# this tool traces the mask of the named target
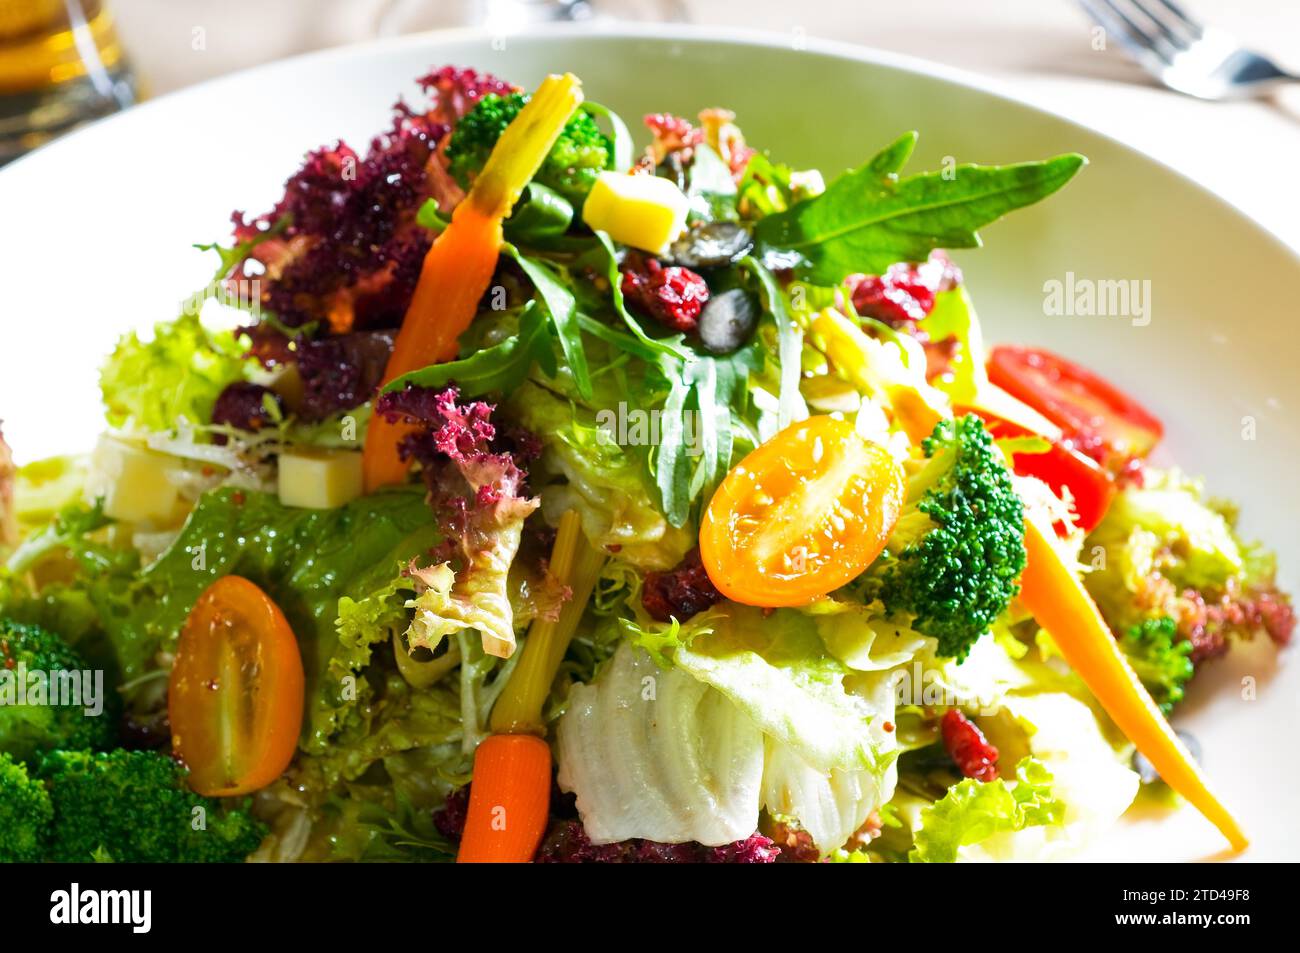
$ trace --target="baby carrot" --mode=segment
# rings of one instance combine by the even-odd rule
[[[579,80],[571,74],[548,76],[522,110],[501,135],[465,199],[455,209],[450,223],[433,242],[422,264],[421,273],[384,374],[384,384],[411,371],[455,357],[458,337],[468,328],[492,279],[502,241],[503,223],[583,99]],[[399,458],[398,445],[407,428],[375,417],[369,424],[363,456],[363,469],[367,493],[405,479],[407,464]]]
[[[1243,851],[1249,842],[1235,818],[1212,792],[1202,771],[1160,712],[1124,656],[1076,571],[1066,564],[1052,544],[1052,530],[1045,531],[1027,519],[1026,536],[1027,563],[1021,582],[1020,600],[1051,637],[1072,669],[1079,675],[1114,722],[1152,764],[1163,780],[1196,808],[1224,834],[1234,851]]]
[[[545,831],[549,813],[549,791],[551,783],[551,756],[548,744],[538,736],[526,734],[489,735],[476,750],[470,799],[465,827],[457,858],[459,863],[525,862],[531,859]]]

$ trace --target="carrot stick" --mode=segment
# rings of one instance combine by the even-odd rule
[[[1128,663],[1077,573],[1061,558],[1051,541],[1052,532],[1026,521],[1027,564],[1022,577],[1020,599],[1041,626],[1046,629],[1072,669],[1080,676],[1114,722],[1148,759],[1164,781],[1187,800],[1224,834],[1234,851],[1244,850],[1249,841],[1231,813],[1212,793],[1203,772],[1171,728]]]
[[[384,383],[424,366],[454,358],[458,339],[472,320],[494,273],[502,237],[502,221],[484,216],[465,201],[454,211],[451,224],[438,236],[425,257],[417,286],[385,371]],[[402,437],[412,429],[409,425],[390,422],[376,415],[369,424],[362,458],[366,492],[372,492],[382,486],[403,482],[409,465],[398,456],[397,447]]]
[[[458,337],[470,326],[494,272],[502,239],[502,224],[583,99],[579,80],[571,74],[548,76],[522,110],[501,135],[465,199],[454,210],[450,224],[433,242],[422,264],[421,273],[385,371],[384,384],[411,371],[455,357]],[[405,479],[407,464],[398,457],[399,440],[411,428],[375,417],[370,421],[363,456],[363,468],[367,493]]]
[[[549,567],[559,582],[570,587],[570,596],[554,619],[538,618],[530,627],[519,662],[492,711],[490,726],[495,733],[479,745],[475,756],[470,804],[457,862],[530,862],[543,835],[549,811],[551,751],[542,737],[545,732],[542,708],[567,648],[588,601],[604,561],[604,554],[590,547],[582,531],[580,514],[570,510],[562,516]]]
[[[475,757],[471,792],[465,827],[457,858],[458,863],[529,862],[536,851],[548,821],[551,778],[551,756],[548,744],[538,736],[525,734],[491,735],[478,746]]]

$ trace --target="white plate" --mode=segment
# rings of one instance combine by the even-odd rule
[[[1300,506],[1292,468],[1300,458],[1300,429],[1287,420],[1300,404],[1292,321],[1300,260],[1265,231],[1205,190],[1117,142],[1013,100],[981,80],[940,66],[865,49],[816,41],[792,50],[788,38],[702,32],[676,27],[538,30],[495,49],[486,36],[462,32],[432,34],[316,54],[255,69],[168,96],[67,137],[0,172],[0,414],[19,460],[87,448],[100,426],[95,369],[119,333],[174,316],[179,301],[211,275],[211,256],[190,250],[190,243],[226,240],[231,209],[260,213],[271,206],[305,150],[341,136],[359,147],[384,126],[397,93],[415,96],[414,77],[442,63],[473,65],[530,86],[548,71],[571,70],[583,77],[587,93],[632,120],[649,111],[694,112],[718,104],[734,109],[750,140],[794,165],[817,165],[830,175],[861,160],[905,129],[923,134],[913,168],[935,168],[946,159],[1000,163],[1080,150],[1092,163],[1063,193],[986,230],[987,248],[959,255],[990,339],[1045,344],[1094,367],[1142,399],[1168,424],[1165,454],[1243,504],[1245,532],[1265,536],[1280,553],[1284,582],[1294,586]],[[1296,754],[1300,667],[1275,672],[1270,652],[1244,652],[1202,674],[1178,723],[1199,736],[1214,783],[1254,837],[1250,859],[1298,859],[1300,834],[1293,806],[1300,779]],[[1185,810],[1174,818],[1128,823],[1088,854],[1108,860],[1196,859],[1217,856],[1223,841],[1200,817]],[[1068,272],[1082,278],[1151,281],[1151,322],[1142,328],[1122,318],[1047,316],[1043,284]],[[1258,681],[1257,700],[1245,701],[1238,682],[1249,675]],[[1255,440],[1242,437],[1245,418],[1254,419]]]

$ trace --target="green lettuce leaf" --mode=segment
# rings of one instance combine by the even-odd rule
[[[122,337],[100,371],[100,384],[108,421],[112,426],[157,431],[172,429],[180,419],[199,424],[209,424],[214,403],[226,384],[242,379],[248,366],[243,345],[228,331],[212,331],[202,325],[197,314],[185,313],[174,321],[156,324],[152,339],[146,341],[134,332]]]
[[[266,590],[285,613],[298,638],[307,677],[307,712],[302,743],[308,751],[320,748],[367,692],[363,682],[342,679],[341,672],[356,673],[365,661],[369,645],[383,636],[377,628],[364,641],[354,634],[346,644],[336,627],[340,597],[362,600],[390,583],[399,567],[437,542],[437,532],[422,493],[415,489],[389,491],[365,497],[332,511],[285,508],[274,495],[224,487],[203,495],[170,547],[143,569],[131,553],[84,541],[69,550],[80,568],[76,578],[39,594],[43,602],[58,597],[61,613],[88,626],[89,617],[78,612],[83,602],[92,607],[96,631],[83,634],[88,641],[100,636],[112,650],[120,677],[130,686],[159,667],[158,654],[173,649],[182,626],[199,595],[219,576],[242,574]]]
[[[960,848],[978,844],[998,834],[1018,832],[1030,827],[1061,824],[1065,814],[1065,805],[1052,795],[1052,775],[1041,762],[1027,756],[1016,765],[1015,780],[1009,784],[1005,779],[983,782],[968,778],[953,786],[942,799],[921,811],[921,827],[915,833],[915,846],[909,856],[913,862],[955,862]]]
[[[860,696],[846,691],[845,678],[850,670],[826,650],[810,617],[792,610],[779,610],[765,617],[761,610],[727,603],[700,614],[681,626],[643,626],[625,620],[625,632],[653,654],[723,693],[753,720],[764,734],[789,747],[814,768],[825,773],[837,768],[879,770],[885,763],[869,729],[879,713]]]
[[[1153,558],[1163,551],[1173,553],[1173,559],[1160,559],[1159,573],[1181,588],[1218,589],[1244,573],[1245,564],[1230,522],[1204,500],[1201,485],[1173,471],[1150,473],[1142,487],[1131,486],[1116,495],[1102,522],[1089,537],[1089,544],[1100,544],[1109,550],[1127,547],[1153,548]],[[1133,565],[1146,560],[1139,556],[1129,555],[1120,559],[1121,564]]]
[[[443,804],[448,793],[468,781],[473,758],[464,754],[460,696],[454,681],[416,690],[392,671],[373,676],[374,695],[363,716],[350,719],[330,744],[313,753],[299,754],[284,777],[258,795],[272,821],[272,832],[252,859],[285,862],[308,861],[444,861],[454,858],[454,851],[432,825],[432,812]]]

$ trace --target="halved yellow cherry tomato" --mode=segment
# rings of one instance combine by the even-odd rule
[[[304,673],[297,639],[279,607],[255,584],[240,576],[225,576],[212,583],[197,600],[181,633],[169,684],[168,707],[174,753],[189,767],[189,786],[205,796],[232,796],[256,791],[275,780],[287,767],[296,749],[303,715]]]
[[[827,416],[816,416],[791,425],[750,453],[728,474],[713,497],[703,519],[700,535],[701,560],[712,582],[725,597],[744,604],[767,607],[802,606],[854,579],[879,556],[898,518],[906,494],[901,467],[883,447],[865,440],[849,423]]]

